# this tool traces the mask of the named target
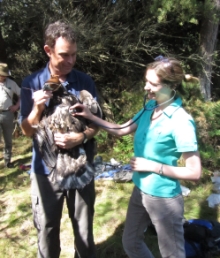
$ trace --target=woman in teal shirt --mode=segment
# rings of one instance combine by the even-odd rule
[[[175,92],[181,88],[183,80],[191,82],[196,79],[189,75],[185,75],[179,61],[173,58],[166,58],[159,56],[155,61],[147,66],[145,77],[146,81],[145,88],[149,101],[142,110],[138,113],[129,121],[122,125],[113,124],[103,120],[91,114],[87,108],[82,105],[78,104],[74,106],[82,109],[80,112],[73,115],[81,115],[97,124],[105,130],[113,135],[122,136],[135,132],[134,141],[134,157],[131,158],[130,163],[133,170],[133,181],[135,185],[129,203],[123,236],[123,246],[127,255],[131,258],[154,258],[144,241],[144,232],[152,222],[157,232],[160,252],[162,257],[185,258],[183,224],[184,204],[180,186],[179,179],[197,181],[201,175],[201,162],[198,149],[195,124],[193,118],[182,108],[182,100]],[[177,162],[181,155],[185,161],[185,167],[178,167]]]

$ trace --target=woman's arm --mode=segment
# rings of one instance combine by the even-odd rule
[[[171,166],[157,162],[145,159],[146,158],[132,157],[130,161],[131,167],[134,171],[144,172],[148,171],[152,172],[173,178],[178,179],[196,181],[200,179],[202,172],[201,161],[200,156],[198,151],[196,152],[187,152],[182,154],[183,157],[185,161],[185,167],[179,167]]]
[[[74,110],[75,111],[71,114],[74,116],[82,116],[89,120],[93,123],[98,126],[102,129],[113,135],[120,136],[126,135],[131,133],[135,131],[137,127],[137,125],[131,120],[121,125],[116,124],[108,122],[92,114],[89,109],[85,106],[77,103],[77,104],[71,107],[70,110]]]

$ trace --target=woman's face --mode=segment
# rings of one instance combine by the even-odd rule
[[[146,73],[146,78],[145,76],[146,82],[144,89],[147,91],[148,97],[150,99],[152,99],[157,101],[157,103],[161,103],[169,99],[171,99],[170,98],[172,91],[168,85],[162,84],[161,83],[160,79],[157,75],[154,69],[148,69]]]

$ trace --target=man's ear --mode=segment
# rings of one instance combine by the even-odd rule
[[[44,45],[44,49],[45,51],[49,58],[51,55],[51,49],[48,45]]]

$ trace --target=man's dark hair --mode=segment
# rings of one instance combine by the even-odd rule
[[[60,37],[62,37],[66,39],[68,41],[72,43],[76,43],[76,34],[74,30],[71,26],[71,25],[61,21],[57,21],[48,25],[45,31],[44,39],[45,45],[47,45],[52,48],[55,46],[56,39]]]

